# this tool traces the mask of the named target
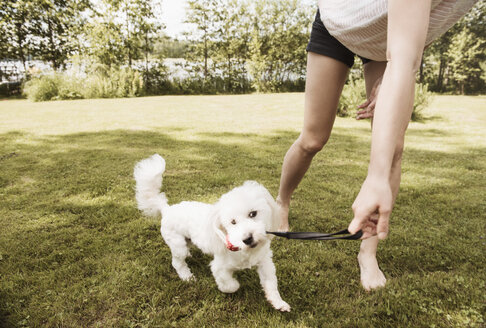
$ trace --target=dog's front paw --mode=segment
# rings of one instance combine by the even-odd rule
[[[278,300],[280,301],[276,301],[272,302],[273,307],[278,310],[282,312],[290,312],[291,308],[289,304],[282,300]]]
[[[192,273],[188,270],[185,270],[181,272],[178,272],[179,277],[184,281],[195,281],[196,279]]]
[[[221,292],[226,293],[232,293],[236,292],[239,288],[240,286],[239,282],[235,279],[232,280],[221,282],[218,284],[218,288]]]

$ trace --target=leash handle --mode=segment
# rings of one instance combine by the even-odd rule
[[[327,233],[309,232],[265,232],[268,234],[272,234],[280,237],[284,237],[288,239],[316,240],[339,240],[337,239],[346,240],[357,240],[361,238],[363,234],[362,230],[360,230],[356,233],[352,234],[346,229],[333,233],[325,234]]]

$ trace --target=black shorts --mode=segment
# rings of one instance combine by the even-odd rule
[[[353,66],[355,54],[348,49],[329,33],[321,20],[319,10],[317,10],[317,14],[313,23],[309,42],[306,48],[307,52],[312,52],[339,60],[351,68]],[[364,64],[371,61],[371,60],[359,56]]]

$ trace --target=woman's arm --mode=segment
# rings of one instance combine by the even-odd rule
[[[414,96],[415,76],[420,64],[425,42],[430,12],[431,0],[388,0],[387,67],[385,71],[376,104],[373,123],[371,153],[367,177],[353,205],[354,217],[349,226],[348,230],[352,233],[363,228],[365,238],[377,234],[380,239],[386,238],[388,231],[388,223],[393,204],[393,199],[390,184],[390,172],[396,152],[401,150],[403,144],[405,132],[412,113]],[[371,215],[376,212],[380,214],[377,222],[371,219]]]

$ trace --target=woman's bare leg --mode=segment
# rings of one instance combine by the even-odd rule
[[[360,251],[358,255],[358,261],[360,268],[361,282],[365,290],[369,290],[384,286],[386,282],[386,279],[383,273],[379,268],[376,257],[376,253],[379,240],[377,236],[375,236],[364,240],[361,242]],[[364,72],[367,96],[369,98],[373,86],[376,80],[382,77],[386,66],[386,62],[376,62],[372,61],[364,65]],[[394,190],[393,186],[391,190]]]
[[[279,192],[277,200],[281,208],[281,223],[280,230],[285,231],[289,230],[288,217],[288,212],[291,196],[308,169],[315,154],[321,150],[329,138],[335,118],[339,99],[349,70],[345,64],[332,58],[309,52],[307,59],[307,68],[305,98],[304,127],[300,135],[287,152],[284,158],[282,169]]]

